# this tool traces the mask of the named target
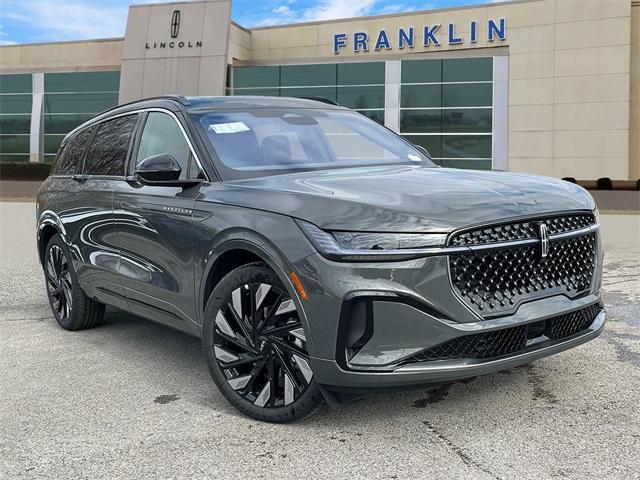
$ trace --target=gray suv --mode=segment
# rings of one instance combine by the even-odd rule
[[[596,207],[590,195],[580,186],[554,179],[510,173],[437,168],[425,151],[358,113],[335,105],[304,99],[257,97],[162,97],[131,103],[100,114],[67,135],[37,199],[37,243],[53,315],[63,328],[76,331],[99,324],[107,304],[200,337],[211,375],[224,396],[241,411],[260,420],[283,422],[306,417],[325,401],[335,407],[356,396],[381,390],[445,382],[521,365],[589,341],[602,332],[605,316],[600,296],[603,255]]]

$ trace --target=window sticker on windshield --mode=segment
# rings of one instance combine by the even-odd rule
[[[227,134],[244,132],[250,130],[244,122],[238,121],[239,122],[226,123],[214,124],[210,124],[208,127],[218,134]]]
[[[418,155],[411,153],[407,155],[408,159],[415,162],[421,162],[422,160]]]

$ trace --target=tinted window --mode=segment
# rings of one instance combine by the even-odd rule
[[[53,169],[52,174],[57,175],[73,175],[80,172],[81,168],[81,163],[83,154],[95,130],[95,127],[89,127],[79,132],[67,140],[62,149],[58,154],[58,158]]]
[[[171,154],[180,165],[182,170],[181,178],[198,177],[199,171],[197,167],[193,169],[189,175],[189,163],[191,158],[189,145],[185,139],[183,134],[175,120],[168,114],[157,112],[150,112],[146,120],[137,156],[137,164],[151,156],[162,154]]]
[[[88,152],[85,161],[84,174],[91,175],[103,175],[120,176],[124,174],[124,167],[131,138],[137,119],[137,115],[129,115],[109,120],[101,123]]]

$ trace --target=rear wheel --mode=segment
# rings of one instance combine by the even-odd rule
[[[228,401],[245,414],[257,419],[274,422],[287,422],[303,418],[315,412],[322,403],[322,398],[311,369],[305,333],[293,300],[275,273],[265,263],[251,263],[235,270],[224,277],[214,289],[206,307],[204,325],[203,344],[210,372],[215,382]]]
[[[45,251],[44,270],[49,302],[54,316],[59,325],[68,330],[79,330],[93,327],[100,323],[104,315],[105,305],[95,301],[85,295],[80,286],[72,261],[71,253],[60,235],[56,234],[50,240]]]

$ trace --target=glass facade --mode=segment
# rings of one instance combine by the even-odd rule
[[[426,148],[431,154],[435,163],[447,167],[490,169],[492,165],[493,77],[493,58],[478,58],[411,60],[402,61],[401,70],[400,121],[400,133],[409,140]]]
[[[7,162],[29,161],[30,128],[32,105],[32,74],[1,74],[0,79],[0,161]]]
[[[258,95],[304,97],[322,97],[355,110],[384,125],[385,73],[385,62],[359,62],[355,63],[269,66],[240,66],[233,68],[231,92],[235,95]]]
[[[96,114],[107,109],[117,106],[118,102],[120,71],[103,71],[99,72],[82,72],[44,73],[44,158],[45,162],[52,162],[62,140],[67,133]]]

